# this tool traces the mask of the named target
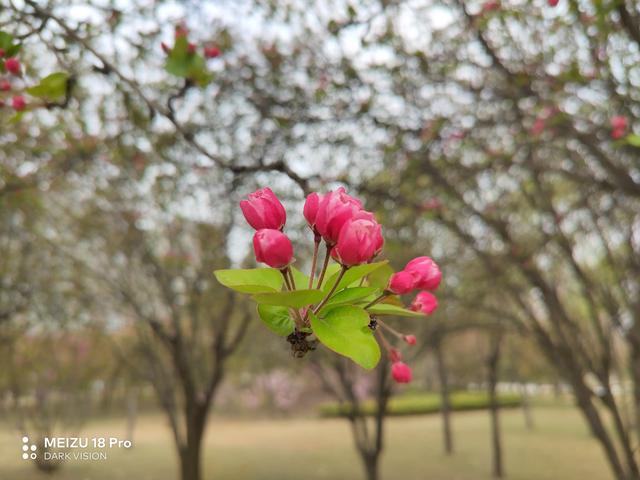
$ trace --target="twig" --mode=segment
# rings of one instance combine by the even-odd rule
[[[327,302],[336,290],[339,284],[349,267],[343,266],[334,284],[323,300],[314,308],[313,313],[316,314]]]

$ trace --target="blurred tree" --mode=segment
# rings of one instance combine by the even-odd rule
[[[87,265],[98,275],[99,282],[110,294],[112,304],[119,304],[118,314],[131,321],[138,339],[129,366],[153,385],[157,398],[169,421],[179,455],[182,480],[197,480],[201,478],[201,456],[203,436],[216,393],[224,376],[227,360],[239,345],[246,331],[251,315],[235,296],[220,291],[212,278],[211,271],[228,265],[225,242],[226,230],[222,227],[173,216],[165,222],[142,227],[137,214],[131,211],[105,212],[89,210],[86,218],[94,230],[89,233],[93,241],[101,242],[107,234],[110,240],[103,250],[104,255]]]
[[[486,3],[451,0],[425,2],[334,3],[331,8],[299,2],[230,6],[210,17],[205,5],[179,11],[194,25],[194,39],[207,39],[212,16],[225,25],[214,31],[226,51],[223,59],[214,60],[215,80],[204,90],[195,89],[179,77],[165,83],[160,44],[178,18],[161,13],[162,1],[150,6],[132,2],[121,10],[94,8],[84,19],[73,18],[64,2],[12,4],[8,10],[26,30],[41,31],[79,79],[79,93],[89,99],[82,117],[104,145],[125,144],[127,154],[101,169],[132,169],[132,158],[146,173],[146,158],[159,157],[183,177],[198,177],[191,185],[206,191],[214,184],[241,186],[241,178],[266,182],[278,178],[284,188],[337,179],[352,184],[376,199],[387,229],[391,257],[402,259],[401,246],[410,243],[445,259],[446,290],[456,292],[452,302],[498,315],[532,338],[571,387],[592,432],[602,446],[617,480],[640,477],[634,445],[640,433],[640,389],[639,252],[638,111],[639,7],[629,0],[612,3],[561,0],[555,8],[543,1]],[[617,372],[630,376],[633,387],[634,427],[625,424],[614,382]],[[251,12],[260,32],[250,34],[238,26]],[[607,428],[605,413],[613,418],[613,428]]]
[[[369,388],[363,387],[366,381],[365,377],[372,379],[372,375],[364,375],[360,369],[348,360],[334,357],[330,360],[326,356],[322,361],[314,360],[314,369],[323,383],[325,390],[337,400],[346,413],[346,417],[351,425],[355,445],[364,467],[367,480],[379,480],[380,459],[384,448],[384,428],[387,404],[392,392],[392,382],[390,378],[390,362],[384,356],[376,367],[374,383]],[[372,421],[362,407],[362,403],[370,394],[373,398],[374,413]]]

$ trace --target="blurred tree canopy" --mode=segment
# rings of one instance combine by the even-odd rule
[[[110,276],[133,315],[142,318],[153,313],[135,311],[138,295],[150,295],[144,306],[161,308],[169,317],[194,299],[174,297],[173,282],[203,282],[213,291],[207,302],[219,301],[205,268],[216,262],[241,263],[246,253],[235,201],[258,184],[268,184],[284,196],[300,200],[303,194],[341,182],[366,196],[385,226],[388,258],[399,264],[426,251],[444,265],[446,287],[438,322],[497,324],[531,338],[571,389],[617,480],[640,477],[635,449],[640,433],[640,172],[638,167],[640,102],[640,11],[633,1],[561,0],[554,8],[546,2],[399,1],[310,3],[306,2],[130,2],[126,3],[13,0],[0,13],[0,28],[21,39],[26,75],[40,78],[60,69],[74,79],[73,95],[62,108],[29,111],[11,123],[5,106],[0,109],[0,192],[3,252],[1,263],[0,319],[26,315],[32,296],[78,282],[102,289],[100,275],[135,275],[130,284]],[[169,60],[176,60],[175,26],[183,27],[199,53],[207,43],[218,46],[222,54],[190,65],[169,66],[162,42],[170,47]],[[626,419],[614,383],[631,384],[634,420]],[[123,315],[112,301],[96,300],[111,315]],[[59,283],[45,277],[53,272],[64,277]],[[65,301],[83,291],[61,292]],[[608,428],[604,411],[614,420]]]

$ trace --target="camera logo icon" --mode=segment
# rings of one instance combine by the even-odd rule
[[[29,444],[29,438],[26,436],[22,436],[22,445],[23,443],[22,449],[23,453],[22,454],[22,459],[25,460],[31,459],[34,460],[37,458],[37,444]]]

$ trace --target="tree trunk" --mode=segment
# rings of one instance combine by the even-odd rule
[[[489,398],[489,404],[491,420],[492,446],[492,454],[493,474],[495,478],[503,478],[504,474],[502,455],[502,446],[499,419],[499,407],[497,393],[498,374],[500,355],[501,334],[495,334],[491,340],[491,349],[488,360],[488,376]]]
[[[440,342],[435,345],[435,354],[439,379],[441,398],[441,410],[443,433],[444,451],[446,455],[451,455],[453,452],[453,444],[451,424],[451,404],[448,380],[448,375]]]
[[[187,436],[186,443],[180,449],[181,480],[201,480],[201,449],[202,439],[205,427],[206,417],[206,412],[201,405],[197,405],[188,410],[187,419],[186,431]]]
[[[525,422],[526,429],[530,431],[534,429],[534,423],[533,416],[531,408],[530,399],[527,388],[527,384],[521,384],[521,394],[522,406]]]
[[[379,453],[371,455],[367,455],[363,454],[362,457],[365,469],[366,476],[366,480],[379,480]]]
[[[137,412],[138,400],[137,391],[135,387],[129,387],[127,394],[127,422],[126,439],[133,442],[133,438],[137,416]]]
[[[201,449],[187,446],[182,450],[180,454],[181,480],[201,480],[200,454],[200,450]]]
[[[635,342],[631,342],[630,361],[630,370],[633,383],[632,390],[633,388],[633,393],[632,397],[633,399],[634,425],[637,437],[640,438],[640,345]]]
[[[201,454],[200,443],[197,444],[185,445],[180,452],[180,456],[181,480],[201,480]]]

